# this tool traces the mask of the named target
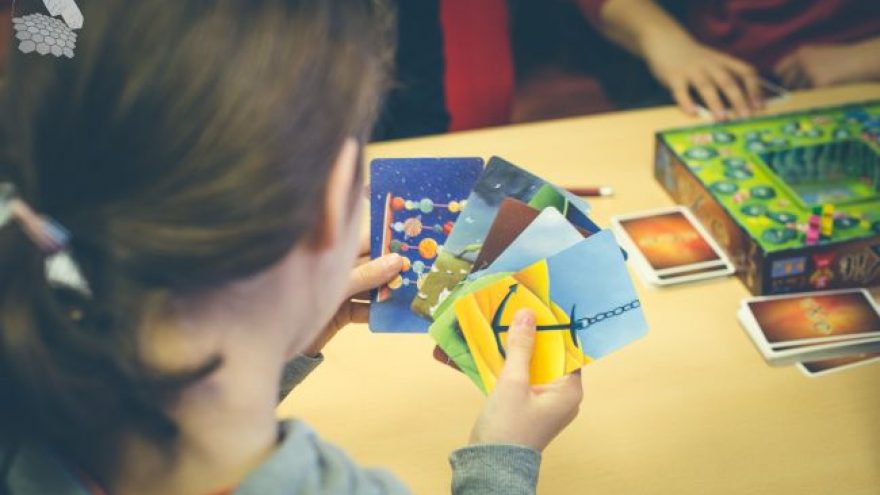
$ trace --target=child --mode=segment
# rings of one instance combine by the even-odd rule
[[[299,421],[277,424],[275,411],[283,369],[294,384],[320,361],[320,348],[344,323],[363,320],[365,307],[338,301],[391,279],[402,266],[394,255],[348,270],[356,257],[362,185],[360,146],[372,124],[388,70],[387,16],[372,0],[140,0],[83,1],[85,23],[72,60],[11,51],[0,140],[3,192],[0,197],[0,476],[4,491],[16,494],[277,494],[408,493],[389,472],[361,468]],[[471,434],[470,445],[452,453],[453,493],[531,493],[535,489],[540,451],[576,416],[582,393],[578,373],[543,388],[529,388],[528,365],[535,331],[533,314],[521,311],[509,335],[506,368]],[[82,277],[57,275],[57,264],[68,258]]]

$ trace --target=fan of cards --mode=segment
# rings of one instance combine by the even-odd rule
[[[464,373],[485,392],[492,391],[504,361],[506,336],[514,314],[521,308],[530,308],[536,315],[537,336],[530,372],[533,384],[548,383],[643,336],[648,328],[625,264],[626,255],[609,231],[601,229],[589,219],[589,207],[585,201],[496,156],[484,166],[481,158],[430,158],[376,159],[371,164],[371,256],[375,258],[395,251],[404,258],[404,269],[396,279],[373,293],[370,315],[371,331],[409,333],[428,332],[437,343],[434,356]]]
[[[808,376],[815,376],[870,363],[880,363],[880,313],[869,292],[864,289],[842,290],[758,297],[744,300],[738,313],[739,320],[756,347],[768,363],[775,366],[795,364]]]

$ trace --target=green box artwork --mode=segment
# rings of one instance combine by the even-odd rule
[[[841,241],[880,235],[880,102],[818,110],[663,132],[661,138],[736,221],[767,253],[803,246],[808,223],[815,206],[834,205],[834,226],[832,235],[825,242]]]
[[[880,284],[880,101],[866,102],[658,132],[655,177],[678,203],[688,206],[731,256],[744,283],[755,295],[864,286]]]

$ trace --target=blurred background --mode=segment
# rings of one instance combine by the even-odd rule
[[[676,103],[673,86],[684,83],[696,104],[715,95],[726,105],[737,97],[721,88],[729,81],[744,87],[759,79],[791,90],[880,79],[880,2],[859,0],[676,0],[392,0],[398,10],[398,38],[396,83],[372,139],[385,140]],[[4,62],[15,41],[10,31],[13,0],[0,0],[0,62]],[[659,49],[650,51],[633,47],[633,39],[644,39],[643,27],[655,27]],[[705,92],[697,91],[704,74],[709,86]]]

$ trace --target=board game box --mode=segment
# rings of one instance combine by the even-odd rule
[[[656,134],[655,177],[677,203],[687,206],[731,257],[744,284],[757,295],[880,285],[880,100],[664,131]]]

